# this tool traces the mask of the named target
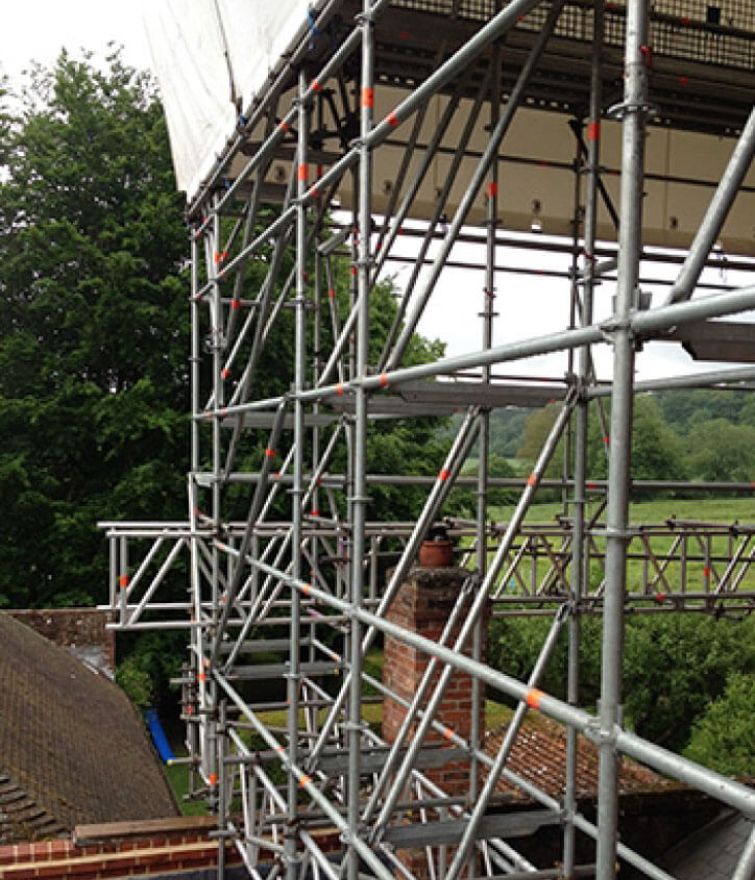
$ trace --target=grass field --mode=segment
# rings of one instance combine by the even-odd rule
[[[646,551],[638,536],[629,544],[628,589],[632,592],[676,592],[683,586],[687,592],[706,592],[714,588],[727,568],[728,561],[740,538],[720,536],[699,540],[694,535],[686,539],[685,562],[681,562],[682,544],[675,544],[675,536],[664,535],[647,539],[656,561],[646,560]],[[669,519],[723,525],[755,525],[755,498],[706,498],[702,499],[666,499],[634,502],[630,508],[630,526],[663,525]],[[535,563],[537,572],[533,578],[531,557],[527,553],[519,568],[520,588],[526,583],[530,589],[534,580],[539,586],[552,566],[541,552]],[[525,520],[525,526],[557,524],[557,518],[564,514],[561,503],[533,505]],[[743,562],[730,573],[730,580],[742,575],[739,589],[755,589],[755,564],[751,568],[745,560],[752,548],[748,546],[742,556]],[[597,557],[590,564],[590,584],[596,588],[602,579],[602,563]],[[513,507],[502,507],[492,510],[491,520],[505,522],[513,511]],[[605,539],[597,535],[593,541],[593,549],[597,555],[605,551]],[[597,502],[590,502],[587,513],[588,518],[597,510]],[[560,539],[553,537],[550,545],[558,551]],[[512,577],[508,587],[514,592],[518,584]],[[666,556],[675,557],[667,562]],[[568,548],[563,555],[568,557]]]
[[[633,524],[661,523],[672,517],[689,520],[702,520],[707,522],[751,524],[755,525],[755,497],[737,498],[737,497],[724,498],[678,499],[665,499],[633,502],[630,507],[630,519]],[[564,510],[560,503],[534,504],[527,515],[526,522],[530,524],[553,523]],[[514,510],[513,505],[491,509],[490,519],[506,521]],[[597,508],[597,502],[591,502],[588,506],[588,516]]]

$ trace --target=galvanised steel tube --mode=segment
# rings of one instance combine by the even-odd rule
[[[493,760],[481,750],[464,740],[452,731],[438,720],[434,720],[432,724],[433,729],[440,733],[451,737],[451,741],[470,752],[475,758],[488,766],[493,766]],[[363,682],[372,686],[379,692],[395,701],[412,712],[411,705],[407,700],[372,676],[363,672],[362,677]],[[420,772],[415,770],[415,777],[419,779],[423,788],[435,793],[440,797],[444,796],[443,790]],[[341,662],[344,658],[325,645],[318,641],[317,646],[325,655]],[[521,855],[500,840],[500,846],[505,848],[508,856],[519,860],[524,868],[527,864]],[[540,793],[530,785],[526,784],[520,790],[536,799]],[[373,741],[383,745],[387,744],[371,731],[367,729],[366,734],[371,737]],[[509,780],[515,784],[519,783],[519,778],[512,774]],[[558,803],[554,800],[551,805],[554,811],[558,811]],[[405,805],[398,803],[396,809],[404,809]],[[419,708],[418,713],[420,717],[424,716],[423,710]],[[457,814],[464,815],[460,805]],[[380,775],[386,773],[385,765]],[[366,809],[365,816],[370,812]],[[445,630],[451,630],[448,625]],[[363,815],[363,821],[367,821]]]
[[[491,135],[482,157],[462,198],[428,277],[416,300],[414,307],[403,327],[395,346],[386,361],[387,369],[393,369],[400,363],[426,305],[464,222],[493,161],[497,156],[502,141],[509,129],[523,98],[530,79],[536,68],[541,56],[554,29],[565,0],[554,0],[553,4],[512,90],[503,114]],[[492,21],[504,15],[516,4],[512,3]]]
[[[357,300],[356,376],[361,380],[367,375],[369,358],[369,299],[371,280],[371,240],[372,150],[369,144],[369,135],[372,129],[374,100],[374,61],[372,0],[364,0],[359,24],[362,34],[360,138],[359,154]],[[356,618],[351,618],[349,640],[351,675],[349,698],[347,739],[349,749],[347,791],[347,813],[350,843],[347,853],[347,880],[359,880],[359,854],[353,843],[360,831],[361,753],[362,736],[361,697],[363,660],[361,622]],[[368,402],[366,389],[360,383],[356,392],[353,444],[353,495],[351,499],[352,523],[350,597],[352,608],[359,608],[363,606],[366,508],[368,501],[366,481],[367,456]]]
[[[475,844],[476,833],[484,816],[491,797],[494,793],[529,708],[526,702],[519,702],[512,718],[508,725],[502,742],[479,796],[465,825],[464,831],[453,859],[443,880],[456,880]],[[536,688],[553,654],[568,614],[568,606],[562,606],[557,612],[527,683],[528,688]]]
[[[755,827],[751,831],[741,857],[734,874],[731,880],[750,880],[755,874]]]
[[[755,286],[747,286],[734,291],[708,296],[702,299],[667,305],[647,311],[633,313],[629,318],[632,330],[637,334],[648,335],[661,332],[688,322],[723,316],[752,309],[755,298]],[[610,320],[604,327],[612,329]]]
[[[437,149],[460,102],[462,89],[467,84],[467,77],[460,79],[456,90],[449,100],[429,142],[423,152],[422,159],[406,192],[403,196],[397,212],[391,223],[389,232],[382,244],[379,257],[374,272],[375,281],[381,271],[425,177],[435,158]],[[416,147],[415,127],[406,147],[407,154]],[[425,105],[419,113],[423,114],[428,105]],[[418,113],[417,120],[425,118]],[[394,190],[398,195],[398,187]]]
[[[402,368],[376,375],[370,375],[359,382],[353,381],[305,391],[296,396],[301,400],[310,401],[343,394],[361,384],[371,391],[381,390],[415,380],[450,374],[489,364],[496,364],[606,341],[620,327],[614,318],[605,322],[582,328],[569,329],[517,342],[503,344],[490,349],[440,359],[434,362]],[[684,323],[706,318],[719,317],[755,308],[755,286],[704,298],[657,308],[650,311],[632,313],[626,320],[627,327],[636,333],[650,336]],[[224,409],[222,415],[233,415],[243,412],[253,412],[277,408],[282,398],[278,396]],[[214,417],[213,410],[193,415],[197,419],[210,419]]]
[[[249,708],[241,696],[223,676],[215,671],[214,676],[220,686],[240,711],[252,724],[257,732],[271,749],[278,754],[289,775],[298,779],[298,788],[304,791],[343,833],[345,842],[356,849],[360,857],[365,861],[380,880],[395,880],[393,874],[388,871],[373,851],[358,837],[352,838],[347,823],[317,787],[309,776],[297,765],[291,764],[289,756],[284,748],[270,733],[267,728]],[[242,750],[240,738],[236,745],[246,757],[251,756],[249,749],[245,747]],[[288,832],[296,836],[296,830],[292,828]],[[287,806],[290,812],[291,807],[290,802]]]
[[[261,146],[225,193],[218,206],[218,210],[223,210],[228,202],[233,198],[241,185],[266,159],[272,158],[275,149],[282,141],[291,126],[296,124],[298,119],[296,107],[293,107],[286,115],[273,133]],[[362,34],[356,27],[323,66],[317,76],[305,90],[305,99],[308,104],[326,81],[337,71],[352,52],[359,46]],[[376,0],[373,15],[377,16],[389,5],[390,0]],[[336,1],[317,21],[321,23],[326,20],[328,15],[338,7],[340,0]],[[247,138],[243,137],[238,139],[229,155],[235,154]],[[300,63],[301,57],[296,62],[293,58],[291,63]],[[248,128],[254,125],[253,119]]]
[[[404,743],[416,716],[420,711],[432,679],[432,675],[424,675],[412,695],[412,699],[402,720],[377,779],[373,784],[371,793],[361,818],[365,824],[371,821],[375,811],[383,788],[392,774],[400,756]],[[465,605],[472,586],[471,579],[467,578],[460,591],[445,623],[439,639],[440,644],[446,645],[465,610]]]
[[[260,292],[257,298],[256,323],[251,349],[247,364],[244,369],[239,386],[234,395],[234,399],[239,399],[243,402],[248,392],[250,380],[257,364],[264,342],[263,333],[279,271],[289,245],[290,239],[294,233],[290,228],[286,228],[276,241],[269,267]],[[301,187],[301,182],[297,180],[298,169],[292,169],[292,174],[289,180],[284,200],[284,209],[291,200],[296,187]],[[238,268],[240,274],[246,264],[242,263]]]
[[[581,631],[581,599],[589,590],[589,574],[585,540],[585,519],[589,409],[588,400],[581,394],[575,410],[574,483],[574,516],[572,544],[570,598],[573,603],[573,610],[568,623],[569,638],[567,678],[567,701],[575,707],[579,702]],[[604,0],[595,0],[593,7],[593,37],[587,153],[587,172],[585,198],[585,220],[583,249],[584,263],[580,322],[583,327],[592,323],[596,264],[595,249],[597,237],[598,209],[598,186],[600,170],[600,132],[602,112],[602,56],[604,44],[605,18]],[[569,880],[573,877],[576,860],[576,838],[573,820],[577,807],[577,784],[578,736],[573,726],[566,729],[566,766],[564,799],[565,821],[563,843],[564,876]],[[591,370],[591,355],[589,346],[577,349],[577,374],[582,392],[589,381]]]
[[[251,560],[252,564],[287,583],[309,597],[337,609],[348,616],[357,616],[362,622],[415,648],[468,675],[476,676],[496,690],[515,699],[527,701],[530,708],[536,708],[545,715],[565,725],[573,725],[595,743],[601,739],[596,717],[547,694],[538,691],[534,693],[523,683],[508,675],[476,661],[457,651],[440,645],[429,639],[364,609],[352,609],[349,603],[266,564]],[[660,772],[692,786],[741,812],[747,817],[755,819],[755,790],[711,770],[705,768],[625,731],[616,729],[611,735],[620,751]]]
[[[276,102],[284,86],[286,75],[300,63],[304,55],[310,51],[310,29],[308,22],[302,25],[299,32],[304,38],[298,37],[299,43],[283,69],[261,99],[254,98],[245,115],[246,119],[244,130],[236,139],[205,182],[200,186],[200,190],[189,210],[190,216],[194,216],[201,207],[204,197],[201,193],[210,191],[220,182],[227,169],[229,164],[240,148],[246,142],[248,134],[259,122],[265,110],[272,102]],[[315,23],[316,28],[324,26],[330,17],[340,4],[341,0],[332,0],[318,17]],[[245,167],[242,172],[247,178],[258,165],[251,168]],[[359,42],[357,37],[352,48]],[[209,221],[205,220],[202,228]]]
[[[722,383],[750,381],[755,379],[755,367],[740,367],[703,372],[684,376],[669,377],[635,382],[634,387],[635,393],[685,388],[714,388]],[[611,386],[609,385],[588,389],[585,395],[590,399],[611,396]],[[736,387],[732,389],[721,388],[720,390],[737,390]]]
[[[454,651],[462,651],[480,616],[488,599],[494,582],[506,558],[521,524],[534,497],[538,482],[554,453],[573,406],[573,402],[567,399],[545,442],[526,487],[521,496],[486,575],[479,587],[454,644]],[[385,827],[415,758],[428,731],[430,723],[437,710],[454,669],[454,665],[445,665],[426,707],[426,715],[420,723],[411,742],[392,786],[387,794],[373,831],[373,839]],[[424,674],[431,677],[438,665],[438,659],[433,656]]]
[[[250,241],[257,219],[263,181],[270,163],[268,162],[260,167],[259,172],[254,182],[252,192],[246,206],[241,248],[246,247]],[[242,296],[246,272],[246,264],[239,269],[234,281],[231,310],[228,322],[225,349],[232,343],[239,312],[237,307]],[[269,108],[266,121],[265,136],[269,136],[275,121],[276,102]],[[226,367],[230,366],[230,357],[226,362]],[[224,250],[230,250],[227,246]],[[233,349],[230,356],[233,357]]]
[[[396,335],[401,331],[407,309],[438,225],[444,212],[447,201],[465,155],[466,148],[478,123],[483,103],[488,93],[488,84],[492,71],[492,67],[486,73],[478,89],[474,103],[467,117],[455,148],[442,185],[435,200],[435,206],[432,216],[427,222],[422,241],[416,255],[409,260],[413,267],[384,343],[378,363],[380,370],[387,363],[396,339]],[[439,143],[437,139],[433,145],[433,155],[426,154],[426,158],[433,159]]]
[[[382,353],[378,359],[378,364],[383,365],[389,347],[401,323],[409,297],[431,238],[432,229],[440,217],[457,169],[463,155],[463,147],[470,137],[484,96],[485,89],[484,84],[479,91],[473,111],[469,116],[460,138],[460,142],[452,161],[452,165],[437,201],[433,218],[429,222],[428,229],[417,256],[412,261],[416,265],[388,332]],[[459,85],[457,91],[449,103],[430,143],[412,184],[403,200],[401,209],[393,224],[387,245],[380,253],[377,264],[371,276],[374,284],[390,250],[425,175],[435,157],[435,151],[450,121],[459,99],[458,94],[466,81],[466,77]],[[325,369],[318,384],[323,385],[329,380],[333,368],[352,332],[358,311],[358,303],[348,316],[334,346]],[[424,105],[419,112],[424,112],[428,105]]]
[[[699,491],[751,492],[753,488],[751,481],[696,481],[688,482],[680,480],[632,480],[632,489],[662,491],[680,489]],[[437,478],[428,475],[386,474],[366,474],[367,485],[422,486],[432,486]],[[488,480],[489,487],[508,488],[522,488],[526,483],[526,478],[507,478],[490,476]],[[345,484],[345,474],[329,473],[320,478],[319,486],[342,489]],[[237,472],[229,475],[227,483],[254,483],[259,481],[259,474],[253,473]],[[574,480],[564,480],[560,478],[542,479],[540,484],[542,488],[562,489],[574,486]],[[475,487],[478,478],[470,476],[459,476],[455,482],[455,487]],[[607,481],[603,478],[598,480],[589,480],[588,491],[601,492],[607,488]],[[286,475],[272,477],[275,485],[286,485],[291,483],[292,478]],[[158,533],[144,532],[136,536],[151,537]],[[212,533],[200,531],[196,533],[210,537]],[[175,533],[165,532],[166,537],[175,536]],[[305,479],[310,480],[312,475],[306,474]]]
[[[409,118],[431,97],[443,88],[450,80],[491,43],[515,27],[519,19],[541,4],[544,0],[513,0],[508,5],[400,103],[388,116],[372,129],[369,138],[369,146],[373,148],[382,144],[398,126]],[[220,274],[221,281],[231,270],[236,268],[263,244],[294,220],[294,208],[289,208],[263,233],[228,264]],[[340,179],[346,171],[357,163],[359,158],[359,145],[357,145],[320,178],[316,186],[309,189],[304,197],[308,203],[314,201],[319,191]],[[311,100],[314,89],[310,86],[306,99]],[[388,0],[382,0],[376,5],[380,8],[387,4]],[[231,188],[223,199],[228,198]],[[256,155],[262,160],[261,152]]]
[[[618,263],[618,279],[614,316],[617,328],[613,338],[614,351],[611,407],[605,573],[606,581],[602,634],[598,808],[598,836],[596,858],[596,880],[612,880],[616,875],[616,851],[618,839],[618,757],[613,736],[621,723],[622,673],[624,629],[624,596],[626,589],[626,559],[630,480],[634,365],[634,343],[630,330],[630,315],[636,304],[641,253],[642,207],[644,180],[644,149],[647,108],[647,0],[629,0],[627,6],[622,133],[621,202]]]
[[[294,387],[298,393],[305,387],[306,332],[307,207],[302,197],[307,185],[307,157],[309,126],[309,106],[305,96],[307,89],[303,67],[299,72],[299,98],[297,109],[298,144],[297,149],[296,262],[295,342]],[[298,723],[300,692],[300,644],[301,596],[294,592],[291,598],[291,612],[288,685],[288,714],[287,718],[289,771],[287,775],[287,827],[285,835],[286,871],[288,880],[298,880],[298,845],[295,827],[298,821],[298,780],[293,771],[299,762]],[[293,577],[301,578],[302,564],[302,535],[303,515],[302,506],[305,432],[304,415],[304,403],[297,397],[294,403],[294,447],[293,470],[294,482],[291,493],[292,533],[291,569]],[[239,566],[244,561],[239,558]]]
[[[487,202],[486,258],[481,317],[482,325],[482,350],[491,349],[493,340],[494,304],[496,293],[496,234],[498,222],[498,209],[499,157],[497,152],[488,171]],[[490,410],[483,409],[480,413],[476,511],[476,557],[478,574],[483,580],[487,572],[488,554],[488,532],[487,525],[490,459]],[[483,701],[480,684],[476,679],[472,679],[471,695],[472,701],[470,732],[470,741],[474,750],[470,759],[469,794],[470,803],[476,803],[479,784],[479,767],[475,754],[484,734],[480,723]],[[491,81],[489,131],[495,131],[500,119],[501,91],[501,43],[494,44],[491,61],[492,76]],[[472,635],[472,657],[478,661],[482,659],[483,633],[484,622],[478,619]],[[490,385],[492,370],[490,366],[482,367],[481,378],[483,384]],[[500,0],[496,0],[495,10],[501,7]],[[473,866],[470,866],[470,875],[474,874]]]
[[[286,406],[282,403],[277,412],[269,437],[259,481],[256,485],[248,513],[246,526],[238,550],[237,562],[233,569],[226,591],[226,596],[218,626],[217,637],[213,648],[211,660],[213,666],[218,661],[221,642],[228,623],[245,568],[245,559],[251,544],[254,528],[257,523],[260,511],[265,500],[265,492],[273,465],[273,459],[280,438]]]
[[[472,446],[477,432],[477,409],[470,408],[447,455],[443,466],[440,471],[412,530],[402,554],[394,569],[390,580],[384,591],[377,609],[379,615],[384,614],[395,597],[427,531],[434,521],[441,506],[445,500]],[[326,742],[343,704],[351,678],[347,675],[330,712],[322,726],[320,736],[311,753],[310,760],[315,761]],[[362,645],[362,652],[366,653],[378,632],[371,627],[365,635]]]
[[[213,398],[216,409],[224,403],[222,379],[221,375],[222,361],[221,341],[223,334],[223,315],[220,288],[217,276],[217,262],[214,256],[221,250],[220,241],[221,231],[220,216],[215,214],[212,223],[212,235],[208,251],[206,247],[207,271],[211,292],[209,303],[210,328],[212,351],[212,378]],[[208,633],[205,643],[202,631],[197,631],[197,645],[199,652],[197,656],[200,697],[200,706],[208,712],[202,718],[205,734],[203,754],[207,756],[202,766],[206,771],[212,796],[215,796],[215,784],[210,780],[218,778],[217,753],[217,740],[213,715],[217,708],[217,688],[213,680],[206,678],[206,651],[211,650],[214,637]],[[220,416],[212,418],[212,466],[214,479],[211,489],[211,512],[212,528],[219,531],[221,522],[221,433]],[[212,605],[209,615],[213,626],[218,622],[219,598],[220,561],[218,552],[213,548],[211,554],[211,582],[210,589]]]
[[[710,253],[719,236],[732,205],[751,165],[755,149],[755,107],[753,107],[718,186],[693,241],[678,277],[667,297],[666,304],[682,301],[690,298],[706,264]]]

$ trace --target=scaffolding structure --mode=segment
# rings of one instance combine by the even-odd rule
[[[755,366],[740,366],[656,382],[635,382],[635,359],[644,342],[684,338],[684,328],[755,308],[755,286],[727,287],[696,297],[736,195],[743,190],[755,147],[755,19],[749,0],[707,7],[691,0],[604,2],[584,0],[336,0],[318,5],[301,39],[245,115],[191,206],[191,453],[187,522],[109,523],[111,574],[109,609],[119,630],[185,628],[191,641],[183,688],[193,785],[217,811],[221,842],[233,840],[252,878],[426,877],[615,878],[622,863],[655,880],[674,878],[620,840],[618,761],[625,755],[755,820],[755,791],[637,737],[622,727],[622,645],[627,608],[647,612],[753,610],[755,529],[694,522],[639,526],[629,522],[633,396],[639,391],[675,387],[739,387],[755,378]],[[572,261],[563,281],[570,303],[568,327],[496,345],[493,332],[516,298],[496,291],[506,270],[496,262],[502,245],[500,176],[509,128],[526,108],[553,111],[571,118],[573,205],[570,242],[516,242],[534,252],[560,248]],[[664,303],[650,307],[641,292],[641,265],[653,265],[643,237],[643,195],[657,175],[645,173],[647,126],[729,137],[734,148],[721,180],[708,182],[709,207],[683,258],[659,252],[656,260],[680,263]],[[406,363],[412,336],[460,240],[479,249],[480,350],[421,363]],[[457,564],[468,573],[444,638],[434,641],[386,617],[430,530],[441,520],[462,549]],[[462,412],[457,432],[434,477],[371,473],[366,440],[376,424]],[[489,474],[491,410],[514,405],[542,406],[555,400],[560,411],[527,480],[496,479]],[[531,677],[524,683],[486,664],[481,648],[488,603],[496,615],[548,614],[554,619]],[[539,712],[567,728],[565,795],[557,800],[506,766],[527,712]],[[471,676],[472,717],[478,719],[486,687],[518,703],[497,755],[486,753],[479,722],[462,738],[440,714],[444,690],[455,671]],[[517,851],[512,818],[488,810],[500,778],[516,786],[537,805],[530,830],[555,822],[564,830],[559,863],[538,867]],[[384,636],[411,647],[431,660],[416,695],[407,701],[364,667],[366,654]],[[369,306],[376,285],[408,235],[415,243],[412,272],[381,350],[376,350]],[[581,619],[589,613],[602,617],[601,697],[597,714],[578,705]],[[415,521],[370,520],[370,491],[375,485],[425,487],[427,495]],[[438,757],[427,736],[439,732],[470,765],[467,795],[450,797],[425,771]],[[596,744],[600,762],[597,819],[592,821],[578,811],[576,784],[577,748],[581,736]],[[366,688],[402,703],[407,713],[399,738],[389,744],[365,722]],[[588,424],[595,402],[607,397],[608,479],[595,482],[587,472]],[[501,365],[549,352],[568,352],[566,375],[547,382],[497,375]],[[601,157],[601,127],[608,114],[621,125],[618,206],[614,206]],[[553,528],[525,525],[527,510],[541,488],[559,488],[569,511]],[[562,701],[537,688],[559,639],[569,640],[568,700]],[[293,335],[290,387],[264,397],[266,362],[281,360],[279,328]],[[448,171],[422,224],[414,202],[438,156]],[[521,491],[509,521],[490,523],[488,493],[501,485]],[[476,516],[468,521],[443,513],[452,491],[460,486],[476,493]],[[384,148],[401,157],[376,208],[375,167]],[[594,320],[595,290],[609,277],[617,282],[611,318]],[[614,359],[611,385],[597,383],[591,352],[607,345]],[[754,830],[731,880],[755,877]],[[564,433],[570,436],[562,479],[545,477]],[[446,98],[433,135],[423,141],[428,103],[438,94]],[[163,595],[175,570],[188,572],[188,596]],[[425,851],[425,866],[408,866],[397,854],[400,844]],[[578,864],[578,835],[595,841],[595,864]],[[378,119],[381,90],[402,89],[403,99]],[[259,690],[262,679],[286,681],[285,702]],[[599,243],[601,216],[616,225],[616,247]],[[644,560],[642,584],[628,588],[627,564]],[[695,488],[752,492],[749,484],[698,484]],[[266,711],[283,708],[286,723],[272,726]],[[703,569],[702,586],[691,588],[688,570]],[[648,491],[681,485],[658,480],[641,485]],[[478,472],[461,471],[474,449]],[[486,142],[481,152],[470,148],[472,133]],[[753,271],[745,253],[736,266]],[[604,500],[591,514],[588,497]]]

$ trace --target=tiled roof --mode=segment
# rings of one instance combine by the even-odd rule
[[[76,824],[176,816],[176,804],[144,731],[143,724],[123,692],[116,685],[82,665],[65,651],[6,614],[0,614],[0,818],[0,842],[44,836],[71,830]]]
[[[566,733],[565,728],[541,716],[531,717],[526,718],[517,737],[507,764],[508,768],[538,787],[552,797],[560,799],[564,790],[566,755]],[[625,794],[672,789],[679,786],[647,768],[625,758],[621,761],[619,777],[620,793]],[[592,743],[580,736],[578,742],[577,777],[577,797],[587,797],[596,796],[598,783],[598,750]],[[488,734],[485,743],[485,751],[493,757],[498,752],[508,725],[504,725]],[[522,792],[503,779],[498,786],[498,792],[516,799],[526,799]]]

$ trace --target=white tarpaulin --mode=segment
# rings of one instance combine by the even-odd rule
[[[188,3],[177,0],[153,0],[145,14],[148,37],[165,110],[178,186],[191,198],[212,168],[225,143],[233,137],[241,108],[248,108],[252,98],[263,86],[271,69],[307,25],[309,0],[192,0]]]

